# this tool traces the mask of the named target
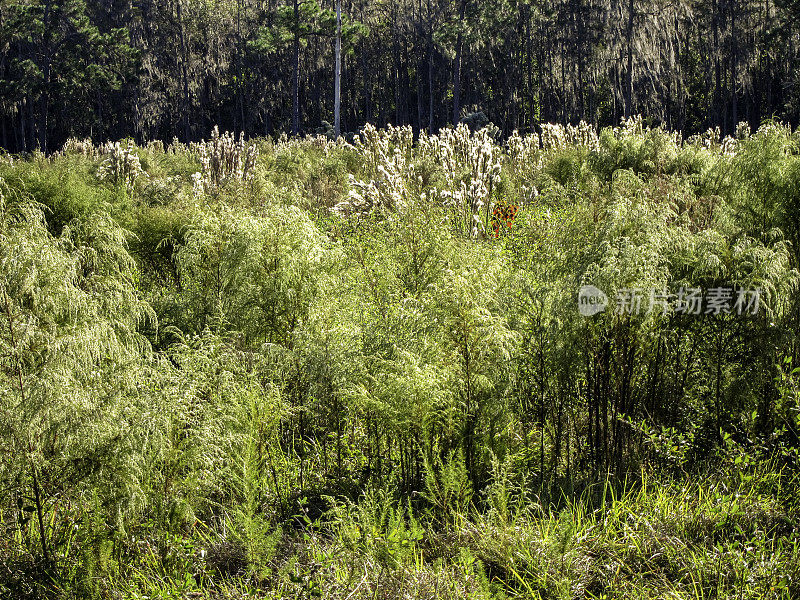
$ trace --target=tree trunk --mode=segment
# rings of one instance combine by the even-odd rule
[[[341,78],[341,0],[336,0],[336,28],[335,69],[334,114],[334,135],[337,139],[340,135],[340,100]]]
[[[635,13],[635,0],[629,0],[628,9],[628,17],[626,31],[627,58],[624,100],[625,100],[624,113],[626,118],[630,118],[632,114],[633,92],[633,37]]]
[[[15,141],[15,147],[17,152],[23,152],[25,149],[25,142],[24,119],[24,111],[22,106],[18,106],[17,110],[19,117],[18,121],[19,125],[14,127]]]
[[[181,0],[176,0],[176,14],[179,26],[179,39],[181,47],[181,64],[183,95],[183,107],[182,114],[184,142],[189,142],[189,120],[190,100],[187,63],[188,58],[187,53],[187,48],[185,39],[184,22],[182,18],[182,9]]]
[[[43,80],[44,88],[39,99],[38,134],[38,143],[40,151],[47,152],[47,134],[48,122],[49,100],[49,94],[51,71],[48,57],[43,69]]]
[[[28,137],[27,148],[32,151],[36,148],[36,134],[35,127],[36,123],[34,107],[34,99],[29,95],[27,100],[28,120]]]
[[[525,45],[525,59],[527,82],[528,113],[527,130],[529,132],[533,131],[533,127],[535,116],[534,96],[532,82],[532,54],[531,31],[531,24],[530,7],[526,7],[524,43]]]
[[[424,112],[423,103],[423,97],[422,68],[421,59],[416,70],[417,98],[417,133],[421,132],[423,128],[423,116]]]
[[[393,66],[394,84],[394,119],[395,125],[401,125],[401,80],[400,76],[402,63],[400,55],[398,40],[398,31],[397,8],[395,4],[392,13],[391,21],[392,39]]]
[[[39,50],[43,59],[41,70],[42,74],[43,89],[38,101],[38,120],[36,121],[38,142],[39,149],[43,152],[46,152],[49,103],[49,95],[51,80],[51,39],[54,26],[51,20],[51,7],[52,3],[49,1],[44,4],[42,21],[43,25],[43,31],[41,43]],[[55,20],[58,20],[58,11],[57,11]]]
[[[299,80],[300,58],[300,25],[299,0],[293,0],[293,7],[294,20],[293,61],[292,96],[292,135],[299,135],[299,116],[300,112],[299,99]]]
[[[721,95],[721,69],[719,57],[718,5],[718,1],[714,0],[712,4],[713,11],[712,22],[712,30],[714,65],[714,73],[715,81],[711,109],[712,116],[711,121],[712,126],[719,123],[719,115],[718,108]]]
[[[466,7],[466,0],[461,0],[459,14],[458,26],[459,28],[456,42],[453,77],[453,124],[457,125],[460,119],[461,81],[461,75],[463,44],[463,34],[462,29],[465,17]]]
[[[433,77],[433,25],[431,21],[429,30],[428,41],[428,93],[429,97],[428,118],[428,129],[429,133],[433,133],[434,127],[434,100]]]
[[[735,132],[738,119],[737,82],[737,60],[738,48],[735,23],[736,15],[738,9],[735,0],[730,0],[730,34],[732,49],[730,74],[731,80],[731,106],[732,110],[731,133]]]

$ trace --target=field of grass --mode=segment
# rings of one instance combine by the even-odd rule
[[[71,140],[55,155],[0,156],[0,598],[242,599],[610,598],[800,598],[800,293],[800,133],[774,122],[721,139],[715,130],[687,140],[634,118],[614,128],[543,126],[540,134],[498,139],[491,127],[472,132],[464,125],[415,139],[410,128],[364,129],[351,141],[315,137],[247,140],[214,131],[205,143],[139,144]],[[609,307],[589,317],[580,311],[579,291],[587,285],[605,292]],[[690,289],[704,302],[697,312],[680,306]],[[619,304],[632,291],[641,306]]]

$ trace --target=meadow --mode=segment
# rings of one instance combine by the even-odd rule
[[[723,138],[717,129],[687,139],[633,117],[614,127],[543,125],[539,133],[501,138],[496,128],[448,128],[415,137],[410,127],[365,128],[349,139],[320,136],[244,139],[215,129],[203,143],[94,143],[71,138],[58,153],[0,156],[0,597],[18,599],[61,598],[535,599],[800,598],[800,293],[800,132],[773,121]],[[590,288],[592,311],[580,300]]]

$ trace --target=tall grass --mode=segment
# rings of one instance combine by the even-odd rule
[[[452,129],[414,139],[410,128],[365,129],[352,142],[322,138],[244,141],[218,132],[201,145],[71,143],[56,155],[2,160],[0,178],[0,595],[16,598],[577,598],[790,598],[798,596],[798,320],[797,133],[774,123],[721,140],[715,131],[690,141],[632,118],[615,128],[546,126],[541,133],[496,140],[491,130]],[[612,310],[617,293],[630,288],[659,291],[719,286],[761,291],[758,314],[679,314],[657,310],[634,315]],[[613,306],[590,319],[577,312],[578,287],[590,284],[605,290]]]

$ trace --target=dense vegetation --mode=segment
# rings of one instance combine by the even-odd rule
[[[800,102],[800,0],[346,0],[342,1],[341,132],[356,132],[364,123],[406,125],[431,132],[465,118],[487,118],[508,135],[515,129],[530,133],[546,122],[575,123],[582,119],[598,126],[615,125],[620,118],[640,113],[688,135],[716,127],[731,135],[740,120],[757,127],[763,119],[776,118],[797,126]],[[68,137],[92,137],[95,142],[131,136],[140,143],[151,139],[198,141],[215,125],[253,137],[281,133],[313,133],[334,123],[335,0],[1,0],[0,5],[0,146],[11,151],[58,150]]]
[[[463,125],[414,139],[411,128],[364,129],[352,144],[319,137],[245,140],[216,132],[203,143],[94,144],[73,139],[54,155],[0,156],[0,594],[12,598],[637,598],[796,598],[800,595],[799,402],[800,133],[769,123],[754,133],[743,123],[725,140],[713,131],[687,140],[633,118],[614,128],[543,126],[542,133],[498,139],[491,127],[473,131]],[[677,289],[760,290],[758,310],[617,312],[613,301],[622,289]],[[607,310],[588,317],[578,311],[578,290],[591,283],[613,300]]]

